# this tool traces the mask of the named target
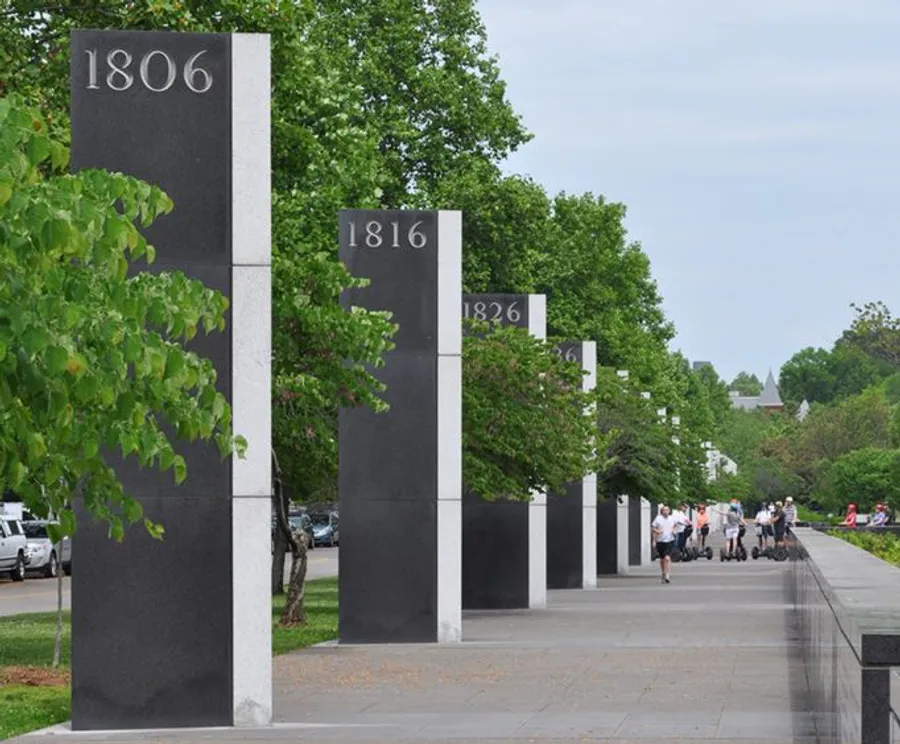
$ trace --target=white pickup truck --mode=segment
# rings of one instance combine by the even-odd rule
[[[0,515],[0,574],[9,573],[13,581],[24,581],[26,573],[26,569],[29,559],[29,552],[25,533],[19,520]]]

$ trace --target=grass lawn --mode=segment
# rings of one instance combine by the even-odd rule
[[[69,683],[70,637],[69,612],[64,614],[63,669],[57,674],[49,670],[52,659],[55,625],[55,613],[40,613],[0,617],[0,740],[65,721],[70,718],[70,690]],[[307,625],[300,627],[280,627],[276,625],[285,597],[273,598],[273,654],[278,655],[337,637],[338,590],[336,577],[309,581],[306,588]]]

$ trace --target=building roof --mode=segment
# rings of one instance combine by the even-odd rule
[[[759,407],[782,407],[783,403],[773,374],[770,369],[758,403]]]
[[[759,396],[751,396],[731,395],[731,402],[733,407],[748,410],[755,410],[759,405]]]

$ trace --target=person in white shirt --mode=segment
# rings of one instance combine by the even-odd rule
[[[760,550],[768,548],[769,531],[771,527],[770,522],[770,514],[764,503],[762,504],[755,518],[756,528],[756,533]]]
[[[675,541],[677,523],[668,506],[662,504],[657,515],[651,525],[652,533],[660,563],[662,583],[670,583],[671,554]]]

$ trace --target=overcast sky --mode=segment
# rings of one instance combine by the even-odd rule
[[[710,360],[728,380],[743,368],[762,377],[804,346],[829,346],[851,320],[850,302],[881,299],[900,314],[900,148],[900,0],[552,0],[478,0],[491,53],[498,55],[511,102],[535,138],[505,164],[509,172],[528,173],[552,191],[601,193],[628,206],[627,230],[650,256],[666,312],[679,331],[673,345],[693,360]]]

